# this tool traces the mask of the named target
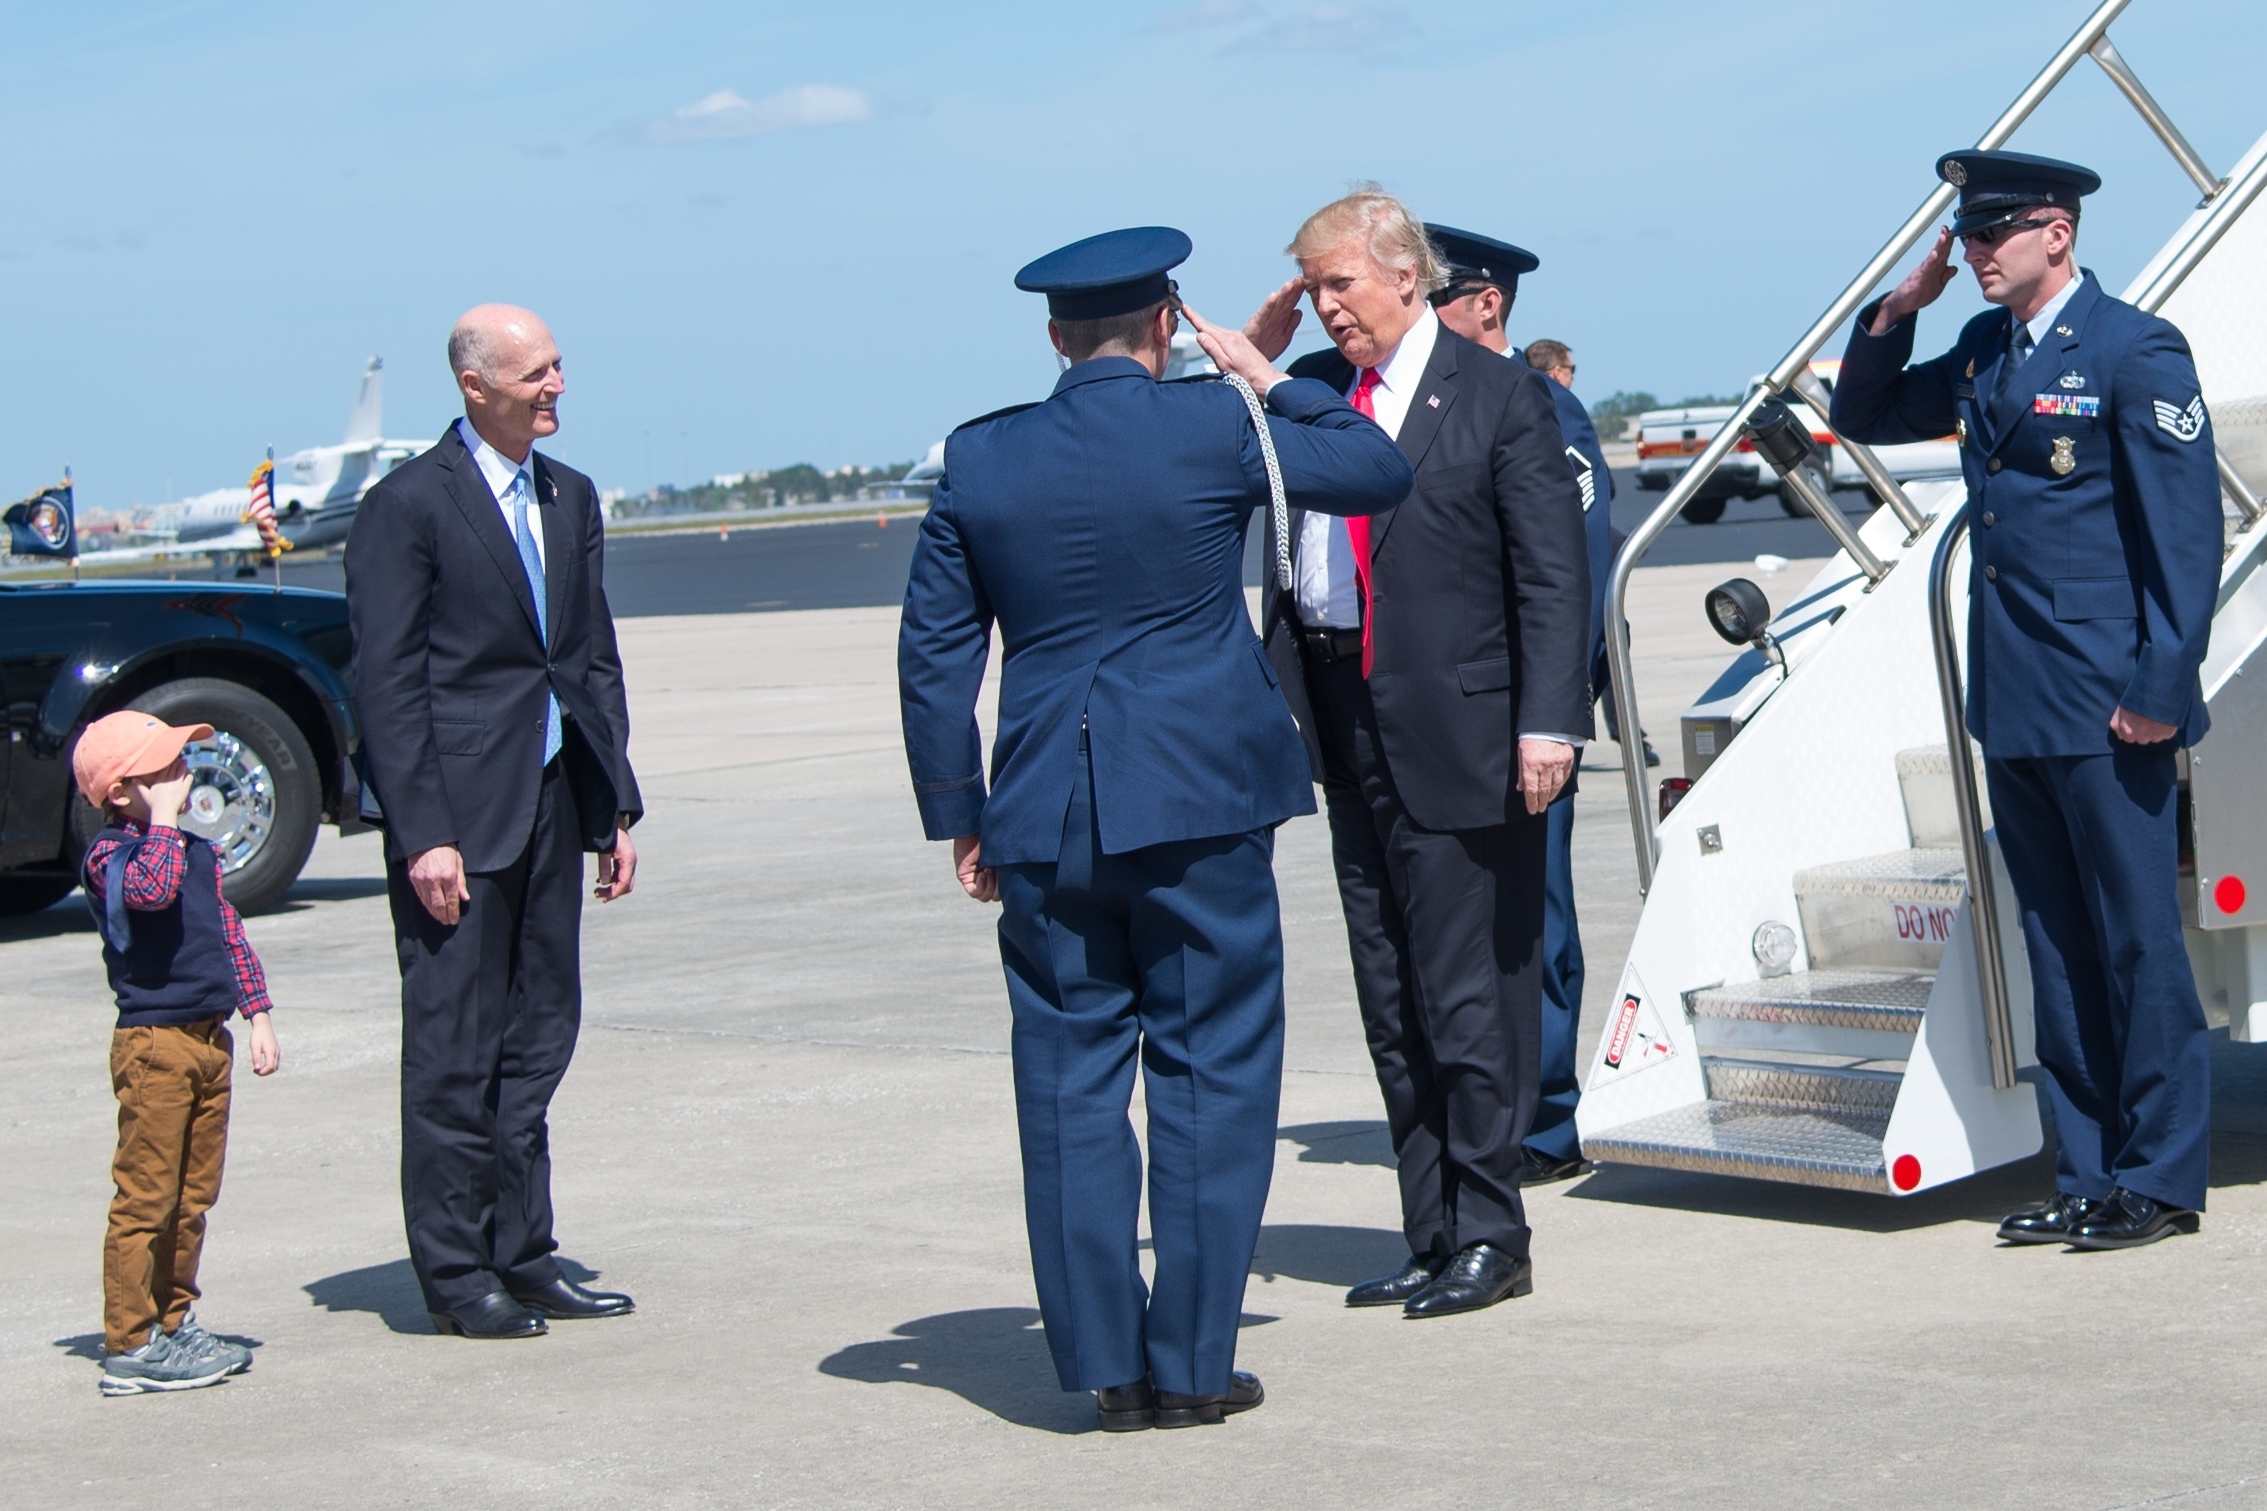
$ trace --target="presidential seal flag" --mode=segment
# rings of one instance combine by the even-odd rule
[[[241,519],[255,525],[267,554],[272,559],[293,548],[293,543],[281,535],[273,506],[273,487],[274,461],[271,447],[265,460],[256,467],[249,480],[250,498]]]
[[[72,482],[67,470],[62,481],[8,508],[0,517],[9,527],[10,551],[17,556],[77,557]]]

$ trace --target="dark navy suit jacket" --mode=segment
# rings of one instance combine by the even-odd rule
[[[2222,512],[2212,437],[2189,347],[2175,326],[2102,293],[2090,272],[2004,392],[2000,381],[2014,321],[2009,311],[1994,308],[1969,321],[1951,352],[1908,368],[1917,321],[1909,318],[1878,338],[1868,334],[1877,304],[1860,313],[1831,403],[1835,429],[1862,443],[1908,443],[1964,429],[1962,456],[1972,531],[1968,719],[1988,756],[2003,758],[2099,754],[2113,748],[2108,723],[2116,707],[2177,727],[2181,745],[2201,739],[2209,720],[2198,680],[2215,606],[2223,547]]]
[[[1373,667],[1369,682],[1387,767],[1411,817],[1424,828],[1439,831],[1491,827],[1525,814],[1517,786],[1517,737],[1524,733],[1584,736],[1589,730],[1592,593],[1580,501],[1549,378],[1443,327],[1397,440],[1417,476],[1408,500],[1372,528]],[[1296,715],[1310,736],[1310,770],[1319,778],[1321,767],[1293,618],[1294,596],[1275,591],[1271,575],[1262,608],[1270,650]],[[1303,357],[1290,369],[1343,390],[1355,380],[1352,365],[1332,347]]]
[[[635,821],[643,806],[627,752],[629,726],[622,667],[603,583],[603,526],[597,491],[588,477],[536,452],[533,471],[545,551],[548,641],[539,633],[532,587],[495,497],[453,425],[433,448],[404,463],[371,489],[357,511],[343,555],[367,781],[382,804],[389,852],[402,859],[441,845],[456,844],[470,873],[504,870],[520,856],[532,831],[541,781],[548,695],[556,695],[564,715],[562,751],[587,849],[612,849],[618,812]]]
[[[1251,513],[1270,497],[1257,432],[1242,398],[1214,377],[1160,383],[1131,358],[1102,357],[1071,367],[1047,401],[970,423],[948,437],[944,468],[915,551],[902,620],[899,661],[904,739],[926,834],[933,840],[980,832],[985,865],[1055,862],[1078,763],[1082,719],[1090,730],[1093,799],[1104,853],[1263,828],[1315,808],[1300,741],[1247,613],[1240,572]],[[1389,509],[1410,491],[1412,471],[1390,438],[1323,384],[1286,379],[1268,392],[1269,427],[1293,504],[1343,515]],[[991,791],[987,797],[975,709],[995,623],[1004,650]]]

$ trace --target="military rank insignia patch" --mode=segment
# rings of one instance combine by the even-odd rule
[[[2035,395],[2033,414],[2076,417],[2096,417],[2100,414],[2102,399],[2098,396],[2054,393]]]
[[[2049,464],[2051,469],[2059,476],[2067,476],[2076,468],[2074,438],[2064,436],[2055,438]]]
[[[2190,401],[2185,410],[2163,399],[2152,401],[2158,428],[2184,443],[2192,443],[2202,433],[2207,416],[2203,400],[2200,395]]]

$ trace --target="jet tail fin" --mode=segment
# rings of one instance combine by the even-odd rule
[[[348,443],[379,440],[382,434],[383,375],[381,357],[373,356],[366,364],[347,425],[344,440]]]

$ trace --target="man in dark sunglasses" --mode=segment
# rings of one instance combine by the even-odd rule
[[[2017,901],[2033,990],[2038,1063],[2044,1068],[2058,1147],[2057,1192],[2042,1205],[2011,1214],[1998,1229],[2003,1243],[2122,1249],[2197,1230],[2206,1189],[2210,1079],[2208,1032],[2184,944],[2178,895],[2177,750],[2202,738],[2210,723],[2199,682],[2222,564],[2221,504],[2213,441],[2189,346],[2174,326],[2107,295],[2073,259],[2080,198],[2100,187],[2098,175],[2075,165],[2018,153],[1970,151],[1940,158],[1939,176],[1963,191],[1958,214],[1919,267],[1857,320],[1831,404],[1836,431],[1867,444],[1959,435],[1971,528],[1968,722],[1983,748],[1993,819]],[[1909,367],[1918,314],[1952,282],[1954,238],[1992,310],[1969,321],[1950,353]]]

